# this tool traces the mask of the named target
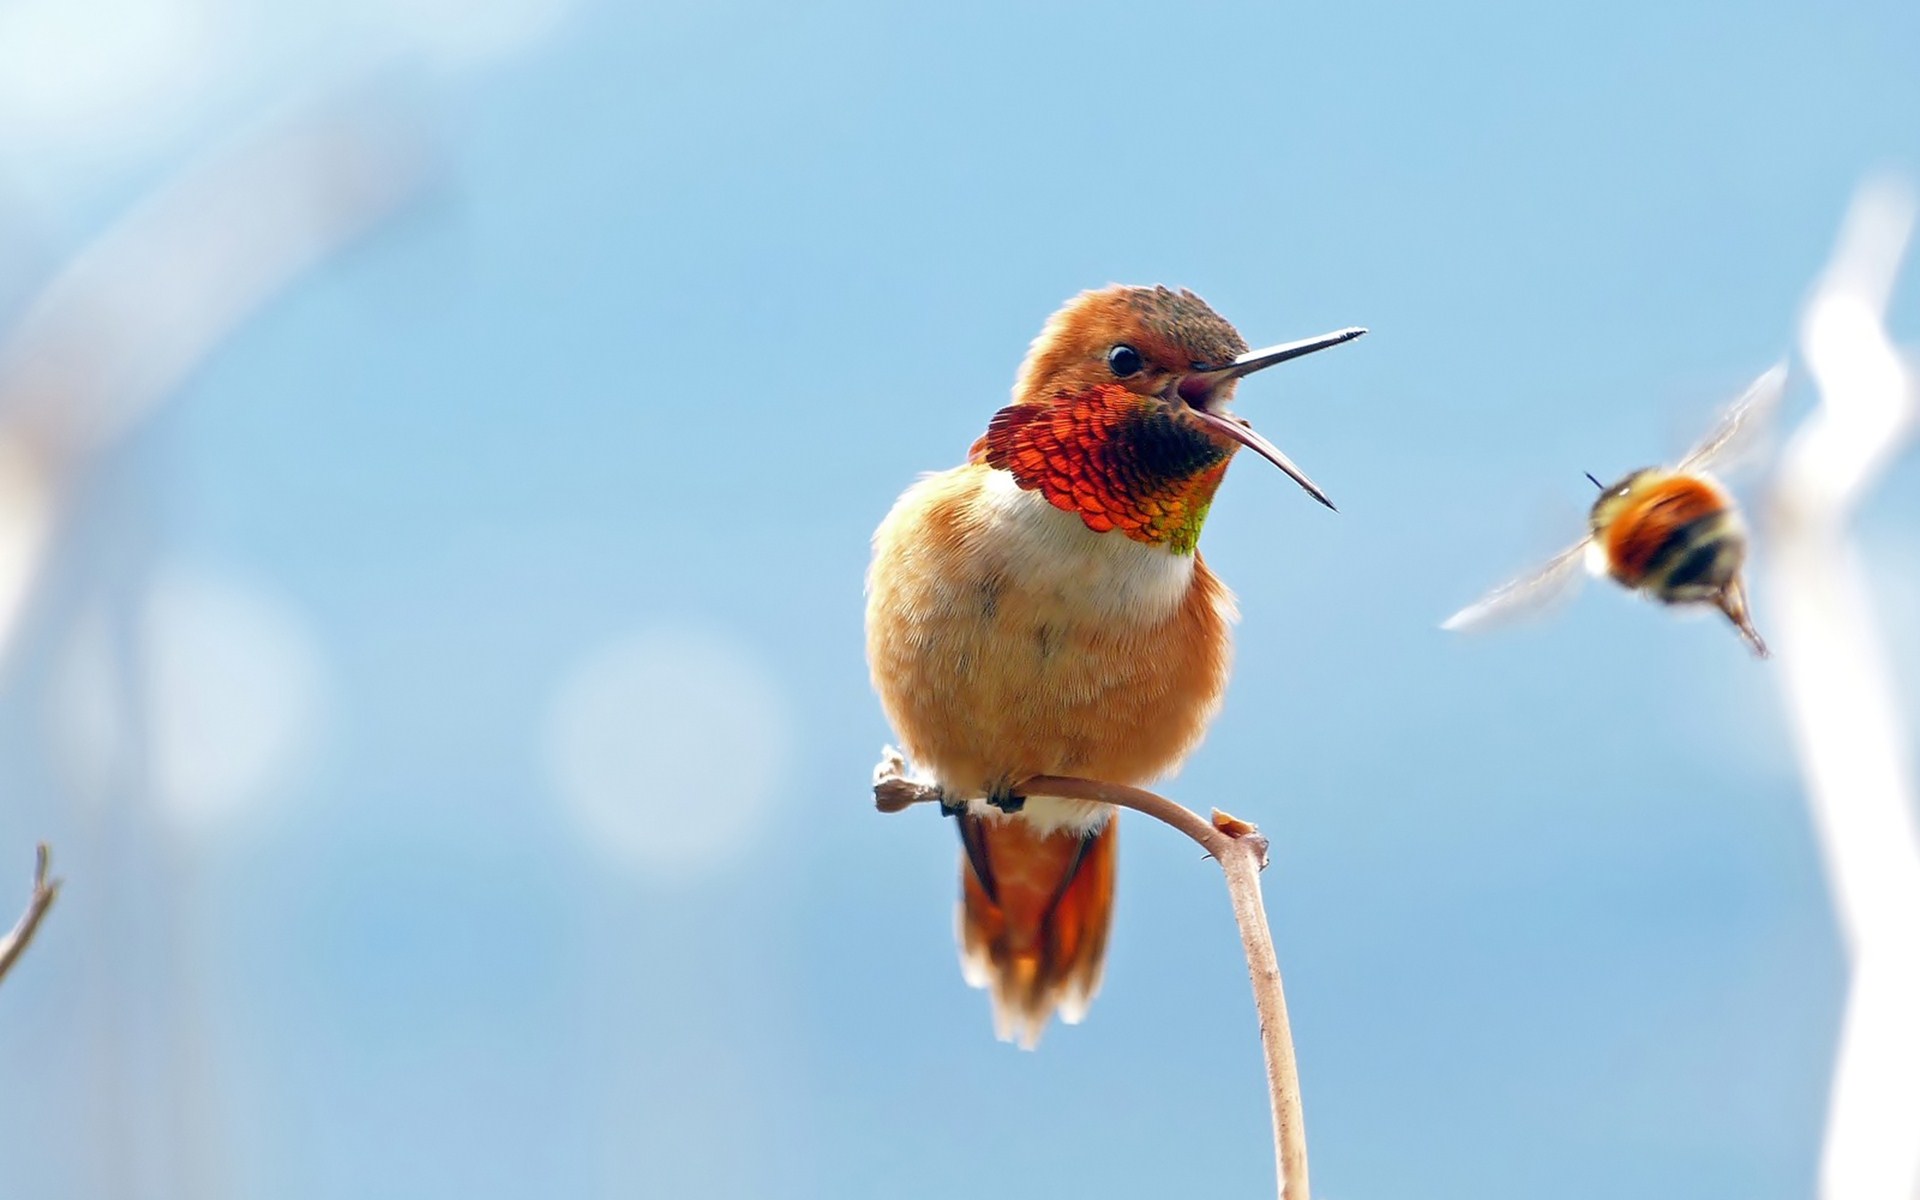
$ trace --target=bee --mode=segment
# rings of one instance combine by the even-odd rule
[[[1769,423],[1784,391],[1787,374],[1783,363],[1764,373],[1722,412],[1710,432],[1674,466],[1637,469],[1610,487],[1587,475],[1602,490],[1590,512],[1588,534],[1537,569],[1502,586],[1445,621],[1443,629],[1464,630],[1539,607],[1570,592],[1583,563],[1589,571],[1667,605],[1710,605],[1725,614],[1757,657],[1768,657],[1768,648],[1750,619],[1742,571],[1747,551],[1747,534],[1732,496],[1707,468],[1733,461]]]

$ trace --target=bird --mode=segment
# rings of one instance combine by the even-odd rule
[[[1055,1011],[1069,1024],[1082,1019],[1101,982],[1115,890],[1116,814],[1107,804],[1019,792],[1026,778],[1065,775],[1138,786],[1168,775],[1197,746],[1222,703],[1229,675],[1235,599],[1197,551],[1201,529],[1233,455],[1244,447],[1273,463],[1330,510],[1331,500],[1294,462],[1229,408],[1239,381],[1256,371],[1359,338],[1361,327],[1256,350],[1200,297],[1186,289],[1112,285],[1078,294],[1048,318],[1017,371],[1010,403],[995,412],[961,465],[921,477],[901,494],[875,532],[866,584],[866,646],[872,682],[894,732],[960,832],[958,940],[964,980],[989,992],[997,1037],[1032,1049]]]
[[[1780,363],[1764,372],[1718,415],[1709,431],[1673,466],[1638,468],[1609,486],[1589,474],[1587,478],[1601,491],[1591,507],[1586,534],[1541,566],[1497,588],[1444,622],[1443,630],[1469,630],[1542,609],[1571,592],[1580,577],[1579,567],[1666,606],[1709,606],[1724,614],[1756,658],[1768,658],[1771,652],[1751,619],[1742,570],[1749,549],[1746,528],[1732,494],[1709,470],[1737,462],[1771,424],[1787,385],[1787,367]]]

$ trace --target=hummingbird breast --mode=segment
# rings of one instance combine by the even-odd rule
[[[952,795],[975,800],[1031,774],[1066,774],[1138,785],[1168,773],[1196,746],[1223,698],[1230,662],[1231,595],[1198,557],[1089,528],[1080,517],[1017,485],[1009,472],[975,463],[923,479],[901,497],[875,535],[867,611],[868,653],[873,679],[888,716],[912,758]],[[1026,813],[1041,824],[1091,828],[1105,819],[1098,807],[1055,801]]]

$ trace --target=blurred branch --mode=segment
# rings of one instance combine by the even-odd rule
[[[43,558],[63,487],[89,460],[173,393],[237,327],[292,282],[389,215],[420,187],[426,155],[405,121],[339,109],[321,115],[277,124],[204,155],[80,251],[0,334],[0,652],[4,652]]]
[[[1920,846],[1912,765],[1883,647],[1848,524],[1857,505],[1915,428],[1914,379],[1884,328],[1884,311],[1912,228],[1915,199],[1905,190],[1881,185],[1858,194],[1829,265],[1803,315],[1801,345],[1821,402],[1789,441],[1771,499],[1772,570],[1784,687],[1811,810],[1853,971],[1833,1080],[1820,1190],[1830,1200],[1911,1200],[1920,1184],[1920,894]]]
[[[31,302],[0,344],[0,427],[28,429],[60,459],[93,450],[134,423],[179,386],[233,330],[291,282],[338,251],[397,207],[420,184],[422,149],[403,134],[406,123],[335,112],[262,130],[201,157],[86,247]]]
[[[1268,1076],[1275,1155],[1282,1199],[1309,1200],[1308,1167],[1298,1073],[1280,972],[1261,893],[1259,875],[1266,865],[1269,841],[1255,826],[1215,809],[1208,820],[1172,800],[1139,788],[1071,777],[1035,776],[1013,785],[1015,793],[1101,802],[1143,813],[1194,839],[1222,868],[1249,968]],[[889,814],[941,798],[937,789],[908,780],[905,759],[889,747],[875,771],[874,790],[876,808]]]
[[[0,982],[4,982],[15,963],[33,939],[43,919],[57,897],[61,884],[59,880],[48,881],[50,850],[44,842],[37,847],[33,888],[26,909],[13,928],[0,943]]]

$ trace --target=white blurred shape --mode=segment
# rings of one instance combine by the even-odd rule
[[[1775,593],[1782,679],[1812,812],[1852,969],[1836,1064],[1821,1171],[1821,1195],[1829,1200],[1912,1200],[1920,1186],[1920,887],[1920,838],[1912,764],[1881,638],[1849,527],[1856,503],[1903,446],[1915,419],[1914,385],[1884,327],[1884,312],[1914,223],[1915,197],[1901,186],[1863,188],[1849,214],[1827,272],[1809,302],[1801,328],[1802,348],[1822,401],[1786,447],[1769,514],[1774,545],[1769,574]]]
[[[254,125],[262,115],[399,72],[441,88],[461,87],[465,78],[532,49],[565,19],[575,0],[305,0],[0,0],[0,161],[6,162],[9,199],[36,201],[64,220],[76,195],[124,187],[130,174],[165,166],[168,158],[206,144],[210,136]]]
[[[78,611],[50,690],[50,741],[69,788],[82,802],[96,808],[102,804],[117,774],[122,771],[126,752],[126,700],[123,687],[127,674],[116,654],[114,630],[104,602],[98,597]]]
[[[1901,445],[1915,414],[1907,368],[1884,328],[1883,317],[1913,220],[1914,195],[1901,185],[1883,184],[1866,190],[1856,201],[1831,264],[1802,320],[1802,350],[1825,401],[1807,420],[1786,457],[1787,478],[1781,484],[1800,509],[1841,510],[1857,502],[1859,492],[1876,479]]]
[[[379,125],[332,116],[275,129],[206,155],[93,241],[47,284],[0,342],[0,411],[37,430],[57,458],[91,452],[142,418],[264,302],[410,198],[422,179],[417,149],[399,121]]]
[[[199,822],[223,818],[281,786],[311,742],[323,701],[321,658],[315,639],[284,603],[256,586],[216,574],[169,569],[157,576],[142,612],[148,710],[156,787],[162,804],[180,819]]]
[[[161,570],[142,599],[128,640],[119,634],[102,605],[78,622],[53,693],[55,737],[70,776],[84,793],[97,794],[112,781],[103,774],[129,759],[123,738],[145,728],[145,757],[156,799],[165,815],[188,826],[207,827],[230,819],[268,799],[289,781],[310,751],[324,707],[324,674],[317,642],[287,605],[257,585],[223,574],[175,566]]]
[[[708,630],[660,627],[635,634],[594,650],[562,683],[552,707],[547,734],[548,763],[557,789],[588,833],[607,850],[655,876],[684,879],[724,864],[750,849],[785,776],[793,739],[787,705],[775,681],[757,660],[734,640]]]
[[[570,6],[570,0],[377,0],[372,7],[377,20],[393,29],[401,42],[417,46],[444,65],[460,67],[481,65],[510,55],[546,37],[561,21]]]
[[[123,137],[131,128],[150,130],[174,118],[206,85],[219,56],[221,22],[205,0],[10,0],[0,7],[0,140],[56,141],[111,128]]]
[[[50,519],[50,490],[40,458],[19,438],[0,433],[0,657],[11,644],[20,613],[38,571]]]

